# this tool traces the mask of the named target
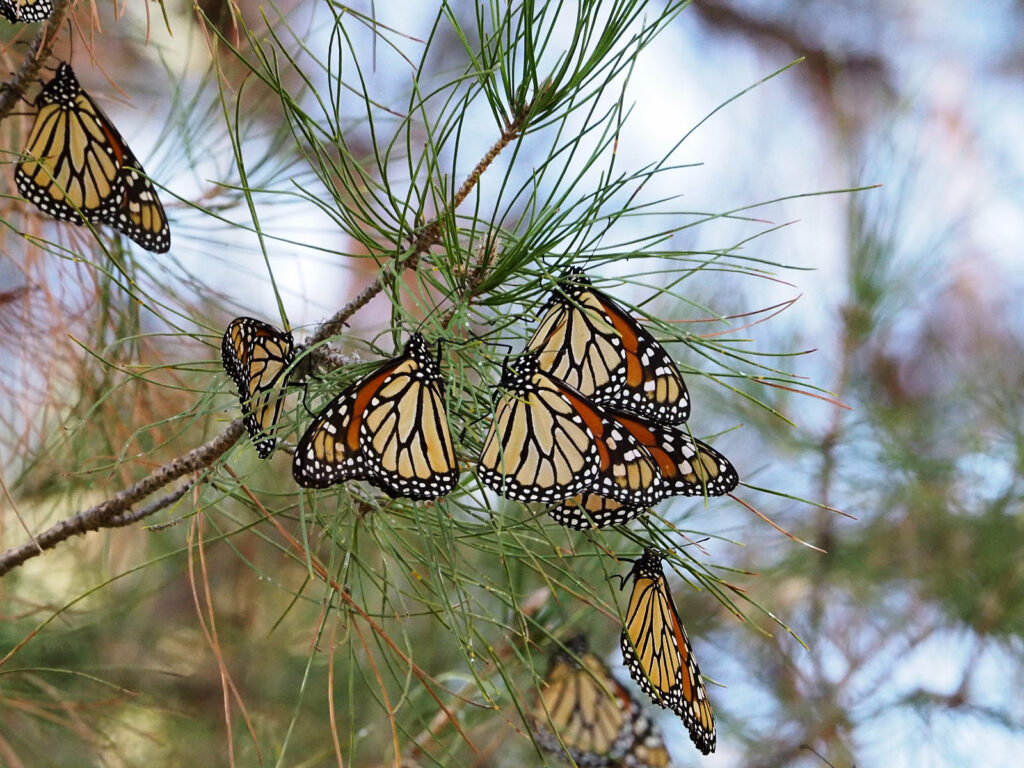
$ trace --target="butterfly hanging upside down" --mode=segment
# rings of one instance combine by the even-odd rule
[[[81,87],[70,65],[62,61],[53,79],[45,84],[35,101],[38,112],[21,160],[16,167],[15,180],[21,194],[44,212],[60,220],[77,224],[106,222],[151,252],[163,253],[170,249],[170,233],[165,213],[154,188],[141,165],[106,115]]]
[[[713,714],[696,660],[668,588],[662,567],[662,555],[657,549],[647,548],[623,580],[623,588],[630,577],[634,580],[620,641],[624,661],[631,675],[653,702],[676,713],[687,727],[692,741],[703,754],[714,752],[716,744],[716,732]]]
[[[618,681],[599,657],[589,651],[586,637],[581,634],[566,640],[563,647],[553,651],[540,696],[530,715],[537,742],[545,750],[567,753],[578,766],[626,766],[630,768],[666,768],[670,761],[664,742],[654,723],[644,712],[642,707]]]
[[[230,321],[222,340],[222,364],[237,386],[245,425],[260,458],[268,458],[278,439],[271,435],[283,406],[281,391],[286,383],[287,371],[294,358],[292,335],[261,321],[248,317],[240,317]]]
[[[664,495],[655,459],[623,427],[608,417],[602,409],[573,388],[541,370],[537,353],[527,353],[512,361],[506,357],[499,386],[504,393],[497,403],[495,415],[485,440],[478,465],[478,476],[485,485],[506,497],[526,501],[557,502],[584,492],[599,493],[629,505],[650,505]]]
[[[293,477],[301,487],[322,488],[349,480],[365,480],[394,497],[430,499],[446,495],[456,487],[459,474],[444,403],[444,386],[440,371],[440,358],[432,356],[422,335],[417,332],[410,337],[401,355],[387,361],[340,393],[316,417],[297,444],[293,462]]]
[[[506,359],[499,388],[506,393],[499,399],[477,468],[482,484],[511,499],[556,503],[548,512],[560,524],[577,529],[625,524],[664,497],[674,495],[722,495],[734,489],[739,477],[726,458],[709,446],[672,427],[661,426],[619,409],[601,407],[566,383],[542,370],[538,352],[524,354],[513,362]]]
[[[615,409],[606,409],[605,413],[628,431],[651,455],[657,464],[665,496],[722,496],[734,490],[739,481],[738,474],[726,457],[703,441],[693,438],[678,428],[656,425],[634,415]],[[561,525],[575,529],[600,528],[624,524],[647,511],[649,507],[641,505],[629,505],[596,493],[584,493],[568,499],[548,509],[548,514]]]
[[[689,416],[690,406],[688,391],[675,363],[661,344],[609,296],[594,288],[581,268],[571,267],[564,272],[544,307],[544,313],[526,349],[537,354],[541,369],[598,403],[630,412],[654,423],[672,425],[684,423]]]

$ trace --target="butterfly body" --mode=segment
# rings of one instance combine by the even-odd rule
[[[662,568],[662,558],[657,550],[647,548],[625,579],[633,578],[633,585],[620,642],[624,660],[633,678],[654,703],[673,711],[683,720],[696,747],[705,755],[715,750],[716,734],[713,712],[691,647],[669,592]]]
[[[230,322],[224,334],[221,349],[223,366],[238,388],[245,425],[261,459],[269,456],[278,440],[269,434],[276,423],[283,405],[283,399],[276,390],[284,387],[288,368],[294,358],[292,333],[281,331],[268,324],[250,317],[239,317]]]
[[[430,353],[422,336],[417,333],[410,337],[401,355],[386,362],[344,390],[319,413],[299,441],[293,462],[293,476],[299,485],[309,488],[325,488],[337,483],[356,479],[365,480],[394,497],[429,499],[447,494],[456,486],[459,473],[444,406],[444,389],[438,361]]]
[[[53,78],[45,84],[35,101],[38,112],[26,145],[25,156],[16,166],[15,181],[21,194],[45,213],[59,220],[75,223],[107,223],[150,251],[164,253],[170,248],[170,234],[165,214],[152,184],[122,137],[101,109],[81,87],[70,65],[62,61]]]
[[[674,362],[661,345],[610,297],[594,288],[581,269],[573,267],[565,271],[545,305],[538,328],[527,344],[527,350],[537,353],[543,369],[598,403],[626,410],[657,423],[669,425],[685,423],[689,415],[690,403],[687,388]]]

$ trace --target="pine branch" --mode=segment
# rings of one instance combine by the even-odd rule
[[[404,260],[396,259],[395,272],[416,267],[420,257],[427,253],[430,247],[440,244],[440,234],[444,218],[458,208],[476,185],[480,177],[504,148],[521,134],[530,108],[528,104],[515,120],[507,125],[500,136],[465,180],[448,208],[424,227],[415,238],[411,250]],[[386,285],[386,273],[382,271],[376,280],[366,287],[345,307],[318,328],[317,332],[307,342],[308,347],[339,333],[351,315],[375,297]]]
[[[52,526],[31,541],[6,551],[0,557],[0,576],[44,551],[73,536],[110,526],[111,522],[129,513],[133,505],[182,476],[199,471],[208,467],[231,447],[245,431],[242,419],[235,419],[223,433],[207,443],[165,464],[139,481],[99,504],[82,511]]]
[[[52,526],[31,541],[5,551],[0,557],[0,576],[69,538],[102,528],[121,527],[142,519],[170,505],[182,497],[196,483],[191,481],[140,509],[132,510],[134,505],[181,477],[208,468],[233,446],[245,432],[242,420],[237,418],[218,436],[190,452],[167,463],[138,482],[101,503],[82,511]],[[419,231],[406,258],[395,258],[395,275],[403,270],[416,267],[419,259],[431,246],[439,243],[443,221],[466,199],[482,175],[505,147],[520,136],[529,113],[528,105],[521,110],[518,117],[504,128],[501,135],[467,177],[449,206]],[[384,272],[317,330],[305,345],[310,346],[339,333],[347,321],[385,287],[387,277]],[[314,362],[329,362],[336,357],[328,348],[319,348],[311,354]],[[480,281],[477,273],[474,284]]]

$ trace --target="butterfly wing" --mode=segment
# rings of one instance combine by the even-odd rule
[[[377,393],[369,399],[361,429],[361,436],[367,447],[369,463],[376,476],[376,485],[393,497],[428,499],[445,495],[455,488],[459,473],[445,409],[443,383],[438,365],[429,352],[421,335],[415,333],[407,345],[403,357],[408,359],[382,381]]]
[[[245,425],[261,459],[269,456],[277,442],[270,434],[279,417],[283,404],[283,398],[278,390],[286,384],[286,372],[293,359],[293,336],[253,318],[239,316],[229,324],[222,339],[222,361],[225,369],[234,381],[238,390]]]
[[[576,399],[571,397],[550,377],[539,375],[535,357],[525,356],[511,365],[506,361],[499,387],[506,392],[498,401],[494,418],[485,439],[478,466],[478,476],[482,483],[503,496],[524,501],[558,501],[587,489],[597,478],[600,459],[596,440],[580,415]]]
[[[443,388],[439,370],[420,334],[415,334],[407,344],[403,354],[386,362],[342,392],[314,419],[297,445],[293,465],[293,478],[303,487],[322,488],[351,479],[367,480],[393,497],[427,499],[445,495],[455,487],[459,474],[443,400]]]
[[[584,493],[569,498],[547,509],[549,516],[557,523],[568,528],[578,530],[623,525],[649,511],[649,505],[631,505],[594,493]]]
[[[549,299],[537,329],[527,344],[526,349],[537,353],[542,370],[563,381],[584,395],[592,397],[596,392],[625,385],[624,355],[621,340],[592,290],[586,290],[589,283],[580,271],[570,270],[568,277],[562,280]],[[568,281],[569,277],[583,281],[578,284]]]
[[[659,555],[656,550],[647,549],[632,569],[633,585],[620,642],[623,657],[632,677],[655,703],[676,713],[687,727],[692,741],[704,755],[715,750],[716,738],[714,718],[697,663],[666,584]]]
[[[55,77],[46,83],[35,102],[38,110],[24,153],[26,157],[17,164],[15,175],[16,185],[23,196],[46,213],[58,219],[80,224],[84,221],[96,222],[108,220],[121,205],[124,189],[121,167],[124,156],[124,142],[99,108],[81,88],[71,67],[66,62],[59,65]]]
[[[123,146],[125,158],[121,173],[124,192],[121,205],[109,219],[111,225],[147,250],[157,253],[166,253],[170,247],[170,232],[165,212],[154,187],[140,164],[128,147]]]
[[[565,642],[568,653],[560,649],[553,654],[538,701],[530,714],[538,744],[549,751],[567,753],[578,766],[615,766],[633,742],[633,719],[639,712],[638,706],[597,655],[587,652],[585,637],[577,636]]]
[[[702,441],[693,438],[678,429],[657,425],[620,410],[606,408],[605,416],[628,433],[654,460],[660,480],[658,486],[664,495],[703,496],[720,496],[731,492],[738,483],[738,475],[726,457]],[[599,492],[579,494],[564,500],[547,510],[552,519],[566,527],[578,530],[623,525],[648,511],[651,502],[629,503]]]
[[[549,300],[538,328],[526,348],[539,354],[543,369],[574,387],[594,401],[627,410],[661,424],[677,424],[685,422],[689,415],[689,398],[687,389],[677,367],[663,347],[609,296],[593,288],[589,280],[579,268],[569,268]]]
[[[669,768],[671,760],[662,736],[652,719],[637,706],[636,715],[632,723],[632,742],[621,762],[622,768]]]
[[[633,438],[649,452],[658,464],[666,495],[699,496],[722,496],[734,490],[739,480],[736,470],[725,456],[704,442],[696,439],[676,428],[657,425],[622,411],[613,409],[608,411],[608,415],[629,432]]]
[[[29,23],[43,20],[49,17],[53,9],[51,0],[0,0],[0,14],[6,18],[12,23]]]
[[[499,401],[494,420],[485,439],[478,472],[485,485],[508,497],[526,501],[556,502],[586,491],[594,491],[629,504],[648,504],[662,497],[661,483],[653,457],[623,429],[605,416],[602,410],[574,389],[540,369],[539,356],[527,353],[510,365],[507,360],[499,387],[507,392]]]

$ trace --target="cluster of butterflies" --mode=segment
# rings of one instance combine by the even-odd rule
[[[170,233],[165,212],[153,186],[139,162],[104,112],[82,88],[71,66],[61,61],[53,78],[44,84],[34,103],[38,111],[21,160],[16,166],[15,181],[21,194],[45,213],[59,220],[79,224],[108,224],[149,251],[163,253],[170,249]],[[49,0],[19,3],[15,0],[0,0],[0,12],[10,20],[31,21],[47,17],[50,11]]]
[[[734,489],[739,477],[724,455],[678,428],[690,415],[689,395],[677,367],[660,344],[608,296],[594,288],[581,269],[571,268],[562,276],[523,355],[504,359],[499,387],[502,392],[476,468],[482,484],[508,498],[550,504],[548,514],[562,526],[578,529],[626,524],[667,496],[719,496]],[[314,419],[294,448],[293,477],[302,487],[323,488],[349,480],[365,480],[395,498],[430,499],[450,494],[458,482],[459,470],[447,418],[440,362],[420,333],[414,333],[400,353],[342,391]],[[50,216],[78,224],[109,224],[148,250],[163,254],[171,245],[166,215],[148,176],[110,120],[80,85],[70,65],[63,61],[34,101],[38,112],[14,179],[22,195]],[[670,763],[663,739],[639,705],[579,636],[570,639],[555,652],[532,718],[540,746],[568,754],[578,765],[665,768]],[[680,715],[698,749],[706,755],[716,747],[714,719],[693,653],[665,582],[660,551],[648,548],[626,576],[634,581],[620,644],[629,673],[653,702]],[[280,396],[295,356],[293,336],[251,317],[231,321],[222,340],[222,363],[238,388],[245,424],[261,459],[270,455],[278,441],[273,432],[284,402]],[[51,15],[51,0],[0,0],[0,14],[12,22],[38,22]]]
[[[586,637],[577,634],[554,648],[541,692],[530,714],[537,743],[544,749],[568,755],[577,766],[622,766],[626,768],[667,768],[671,761],[660,731],[627,689],[621,685],[601,659],[589,651]],[[633,577],[633,588],[619,644],[629,673],[653,702],[676,713],[686,725],[692,742],[705,755],[715,751],[716,737],[714,717],[699,670],[664,578],[661,553],[648,547],[626,578]]]
[[[504,361],[495,414],[483,446],[476,473],[485,486],[508,498],[549,504],[548,514],[563,526],[578,529],[626,524],[667,496],[721,496],[733,490],[738,482],[737,472],[722,454],[677,427],[689,417],[689,395],[677,368],[663,347],[612,299],[595,288],[579,268],[570,268],[559,280],[543,310],[543,317],[524,354]],[[439,352],[432,354],[422,334],[414,333],[399,356],[386,361],[342,391],[314,419],[295,446],[292,476],[301,487],[322,488],[349,480],[365,480],[394,497],[430,499],[449,494],[457,485],[459,470],[446,413]],[[272,434],[283,404],[280,395],[296,351],[292,335],[253,318],[240,317],[230,322],[222,341],[223,366],[237,385],[245,423],[261,458],[269,456],[278,440]]]
[[[690,416],[690,397],[677,367],[660,344],[577,267],[562,274],[523,355],[503,361],[497,403],[476,470],[483,485],[508,498],[549,504],[548,513],[563,526],[580,529],[626,524],[668,495],[717,496],[731,492],[739,482],[737,472],[722,454],[679,428]],[[446,414],[440,347],[434,355],[421,333],[414,333],[399,356],[387,360],[343,390],[313,420],[295,446],[291,473],[300,487],[323,488],[349,480],[364,480],[394,497],[430,499],[449,494],[458,483],[459,470]],[[540,745],[569,754],[580,766],[667,767],[668,754],[653,724],[597,657],[573,639],[556,653],[534,719]],[[714,719],[692,650],[666,585],[660,551],[647,549],[628,575],[634,583],[621,640],[623,658],[633,678],[654,702],[680,715],[698,749],[706,755],[715,749]],[[253,318],[241,317],[230,322],[222,341],[223,366],[237,385],[246,427],[262,459],[270,455],[278,441],[273,434],[283,403],[281,395],[296,354],[292,335]]]

